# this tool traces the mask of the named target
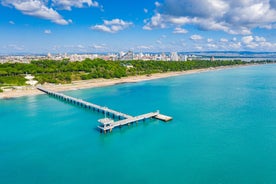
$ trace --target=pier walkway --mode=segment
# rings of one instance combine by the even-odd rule
[[[133,116],[111,109],[88,102],[85,101],[81,99],[76,98],[60,93],[48,90],[42,87],[37,87],[37,89],[47,94],[52,96],[70,103],[78,105],[82,107],[90,109],[97,112],[102,113],[114,119],[107,118],[101,119],[98,121],[102,124],[101,125],[97,127],[99,128],[101,132],[105,132],[109,131],[111,132],[113,128],[125,126],[123,125],[129,125],[136,122],[137,123],[140,121],[145,121],[145,120],[153,118],[161,120],[166,122],[172,120],[172,117],[160,114],[159,111],[147,113],[148,114],[144,114],[137,116]],[[114,121],[115,117],[116,118],[120,119],[118,121]]]
[[[102,123],[102,126],[98,126],[101,132],[105,132],[109,131],[111,132],[113,128],[125,126],[123,125],[130,125],[132,123],[138,123],[140,121],[145,121],[147,119],[153,118],[157,116],[159,113],[159,111],[155,112],[151,112],[146,114],[144,114],[137,116],[122,120],[114,122],[113,120],[108,118],[100,119],[99,122]]]
[[[46,89],[41,87],[37,87],[37,89],[47,94],[63,100],[67,102],[81,106],[85,108],[91,109],[101,113],[106,114],[111,117],[114,118],[124,119],[128,118],[132,118],[133,117],[127,114],[110,109],[106,107],[100,106],[99,105],[84,101],[85,100],[80,99],[65,95],[64,94],[52,91]]]

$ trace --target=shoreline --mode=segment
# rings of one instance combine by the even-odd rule
[[[46,84],[40,85],[44,88],[54,91],[58,92],[63,91],[68,91],[86,89],[92,88],[109,86],[122,84],[127,83],[133,83],[145,81],[158,79],[172,77],[176,76],[193,74],[198,73],[214,71],[219,71],[217,70],[236,68],[248,66],[253,66],[257,64],[247,64],[245,65],[237,65],[225,66],[206,68],[200,69],[196,69],[184,71],[169,72],[163,73],[157,73],[149,75],[130,76],[126,77],[109,79],[93,79],[87,80],[73,81],[69,84]],[[5,91],[1,93],[0,94],[0,100],[2,99],[19,98],[17,97],[32,96],[39,95],[44,93],[36,89],[36,87],[26,87],[24,86],[20,89],[14,89],[10,91]]]

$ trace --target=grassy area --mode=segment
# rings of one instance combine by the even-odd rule
[[[0,86],[22,86],[26,85],[26,78],[25,80],[24,76],[18,75],[20,76],[0,76]]]

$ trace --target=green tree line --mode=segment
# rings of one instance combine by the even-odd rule
[[[233,65],[244,64],[246,62],[238,61],[190,61],[184,62],[152,61],[107,61],[100,59],[89,60],[91,59],[85,59],[84,61],[72,62],[65,60],[60,61],[52,60],[44,60],[32,61],[28,64],[22,63],[8,63],[0,64],[0,85],[24,85],[26,80],[24,78],[26,73],[34,75],[36,80],[37,80],[42,84],[46,82],[49,83],[69,83],[73,80],[84,80],[96,78],[119,78],[127,76],[139,75],[175,71],[181,71],[204,68]],[[128,65],[134,67],[125,67]]]

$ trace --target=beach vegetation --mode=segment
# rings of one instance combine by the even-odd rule
[[[154,73],[161,73],[173,71],[184,71],[188,70],[205,68],[223,66],[246,64],[240,60],[232,61],[189,61],[185,62],[151,61],[144,61],[140,60],[136,61],[107,61],[100,59],[86,59],[83,61],[71,62],[68,60],[55,61],[57,60],[40,60],[32,61],[28,64],[22,63],[8,63],[0,64],[0,85],[25,85],[26,79],[24,79],[26,73],[34,75],[36,80],[41,84],[46,83],[53,83],[60,84],[71,83],[72,80],[84,80],[100,78],[110,79],[111,78],[118,78],[137,75],[150,75]]]
[[[20,76],[0,76],[0,86],[22,86],[26,85],[26,79],[23,77],[19,75]]]

